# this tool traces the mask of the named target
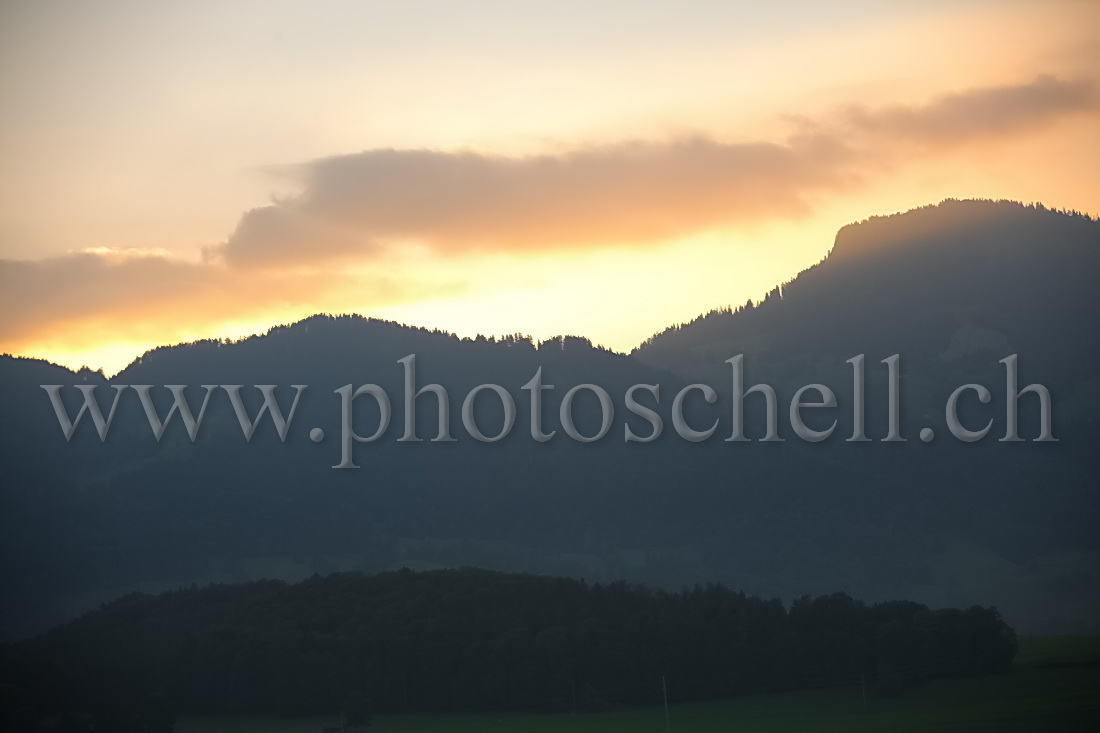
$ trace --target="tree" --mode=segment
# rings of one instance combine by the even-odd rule
[[[363,692],[353,692],[345,702],[343,707],[344,723],[346,727],[370,726],[372,717],[369,700]]]

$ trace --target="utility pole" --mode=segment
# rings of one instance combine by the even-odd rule
[[[667,685],[665,676],[662,676],[662,688],[664,705],[664,709],[666,721],[666,733],[669,733],[670,727],[667,692]]]
[[[576,699],[575,680],[571,680],[572,702],[572,716],[575,717],[576,715]]]
[[[866,712],[867,708],[866,688],[865,683],[865,678],[862,674],[860,677],[863,705],[864,712]]]

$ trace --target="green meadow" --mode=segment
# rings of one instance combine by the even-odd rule
[[[1009,674],[984,678],[934,681],[885,698],[868,688],[865,702],[860,685],[809,691],[748,696],[722,702],[675,703],[673,682],[667,722],[659,700],[650,706],[616,708],[597,713],[562,714],[378,715],[367,730],[371,733],[459,733],[489,731],[508,733],[706,733],[742,731],[769,733],[804,731],[848,733],[890,731],[935,731],[939,733],[986,731],[1100,731],[1100,637],[1020,637],[1020,654]],[[191,717],[178,720],[176,733],[308,733],[339,725],[339,716],[323,718],[278,719],[242,717]]]

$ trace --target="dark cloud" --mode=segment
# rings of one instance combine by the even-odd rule
[[[304,190],[300,196],[248,213],[229,240],[209,254],[241,265],[292,258],[296,248],[300,261],[364,251],[367,242],[420,241],[440,252],[482,250],[519,252],[615,245],[643,245],[724,225],[808,214],[813,195],[847,183],[849,152],[834,140],[801,135],[785,143],[727,144],[699,137],[668,142],[634,142],[586,148],[562,154],[509,158],[478,153],[423,150],[378,150],[317,160],[302,167]]]
[[[1098,108],[1092,84],[1041,77],[1027,84],[971,90],[938,98],[924,106],[852,107],[835,118],[802,124],[803,133],[783,142],[727,143],[703,137],[587,147],[557,154],[506,157],[474,152],[381,149],[321,159],[296,167],[303,191],[299,195],[247,213],[227,241],[206,254],[235,266],[306,264],[360,256],[394,243],[416,241],[441,254],[474,251],[525,252],[628,245],[643,246],[720,227],[809,214],[818,198],[862,181],[860,173],[890,157],[890,144],[911,142],[946,146],[1028,131],[1066,115]]]
[[[208,260],[223,259],[231,265],[277,268],[311,261],[329,263],[334,260],[353,258],[369,253],[373,248],[365,234],[337,218],[321,216],[292,202],[253,209],[243,215],[225,246],[204,249],[204,257]]]
[[[1027,84],[976,89],[940,97],[923,106],[890,106],[872,110],[860,107],[850,108],[845,119],[856,130],[887,136],[894,139],[939,145],[956,145],[980,139],[1022,133],[1042,127],[1070,114],[1097,111],[1100,107],[1100,99],[1093,84],[1085,81],[1065,81],[1049,76],[1042,76]]]

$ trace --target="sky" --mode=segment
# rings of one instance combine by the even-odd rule
[[[523,333],[539,339],[570,333],[625,353],[656,332],[716,308],[755,299],[824,257],[843,224],[954,198],[1006,198],[1100,215],[1100,2],[924,2],[549,2],[127,1],[0,1],[0,351],[116,373],[152,346],[207,338],[239,338],[319,312],[355,313],[472,336]]]

